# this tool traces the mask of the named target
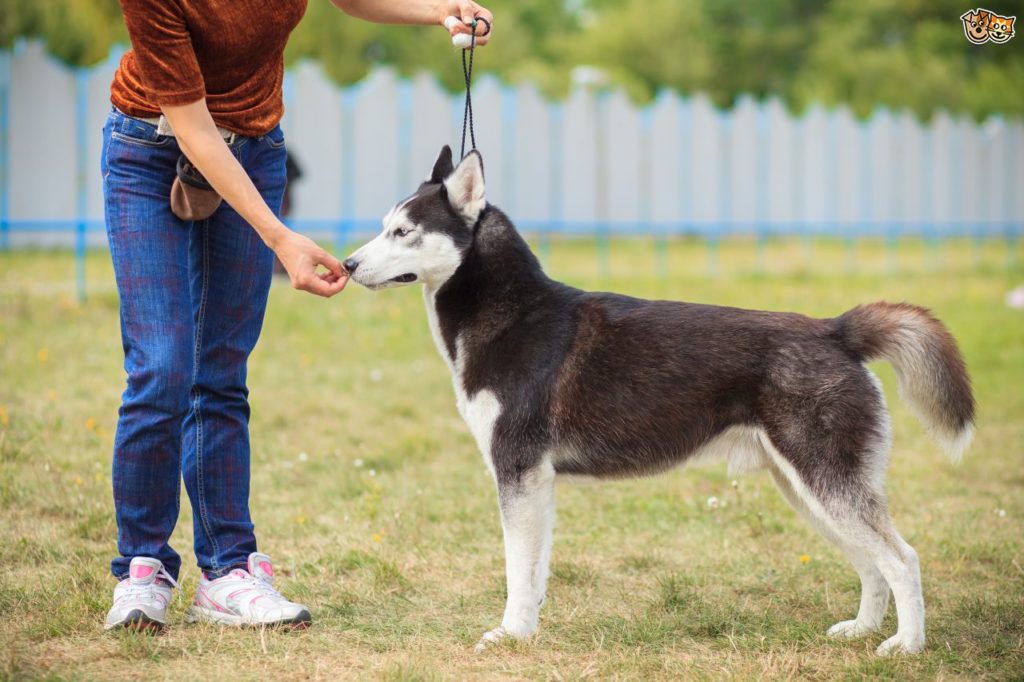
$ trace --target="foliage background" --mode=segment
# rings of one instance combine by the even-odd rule
[[[496,40],[479,59],[480,70],[493,72],[506,82],[533,81],[554,98],[568,92],[574,67],[584,64],[604,69],[611,85],[623,86],[639,102],[650,100],[661,87],[683,92],[706,91],[720,106],[730,106],[740,94],[780,97],[797,112],[810,103],[845,104],[862,117],[878,106],[910,109],[925,120],[939,108],[980,118],[995,114],[1024,115],[1024,41],[1019,36],[1002,45],[971,45],[964,37],[959,16],[976,5],[962,0],[551,0],[492,0],[484,3],[496,14]],[[344,17],[326,0],[310,0],[307,13],[290,42],[287,60],[315,58],[338,83],[357,82],[375,64],[387,64],[406,75],[426,68],[451,89],[459,88],[461,75],[441,30],[425,27],[398,28],[374,25]],[[53,55],[70,64],[89,65],[105,59],[114,44],[128,44],[117,0],[0,0],[0,45],[9,46],[20,36],[43,37]],[[1023,0],[988,0],[987,9],[1006,15],[1024,16]]]

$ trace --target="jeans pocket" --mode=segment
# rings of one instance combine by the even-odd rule
[[[279,125],[264,136],[267,143],[270,147],[275,149],[285,147],[285,140],[283,131]]]
[[[111,138],[125,143],[145,147],[160,148],[167,147],[170,143],[170,138],[166,137],[161,140],[149,140],[135,137],[115,131],[111,133]]]
[[[168,136],[158,134],[156,126],[141,120],[116,112],[113,117],[111,132],[111,139],[126,143],[144,147],[159,148],[165,147],[171,144],[172,138]]]

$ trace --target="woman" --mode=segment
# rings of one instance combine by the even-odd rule
[[[195,554],[203,575],[188,619],[243,625],[309,624],[308,608],[287,600],[272,587],[273,568],[267,555],[258,552],[249,511],[249,448],[246,361],[260,334],[275,252],[296,288],[329,298],[343,289],[348,278],[339,261],[309,239],[287,229],[278,216],[286,179],[284,141],[278,124],[282,114],[283,52],[288,36],[305,12],[307,0],[120,0],[133,48],[124,55],[110,90],[114,109],[105,124],[102,163],[107,231],[118,289],[127,381],[114,444],[113,483],[120,555],[112,561],[112,573],[119,581],[105,627],[162,627],[181,561],[168,542],[179,513],[179,480],[182,476],[193,508]],[[491,13],[470,0],[331,0],[351,16],[379,23],[440,24],[451,14],[469,22],[477,15],[491,21]],[[183,221],[173,215],[168,198],[182,153],[225,201],[207,220]],[[468,25],[455,25],[449,33],[470,33]]]

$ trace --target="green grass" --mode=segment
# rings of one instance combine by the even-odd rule
[[[499,623],[504,597],[503,553],[493,484],[456,409],[446,368],[434,349],[416,287],[373,294],[354,286],[338,298],[323,301],[275,284],[263,337],[251,361],[254,515],[260,543],[277,560],[282,591],[311,604],[317,624],[305,633],[240,631],[185,625],[182,618],[196,582],[187,502],[172,542],[184,556],[183,595],[173,604],[170,629],[162,636],[108,635],[100,630],[114,584],[106,569],[116,544],[108,465],[122,380],[116,293],[106,252],[92,253],[87,264],[89,299],[75,301],[72,257],[66,252],[0,253],[0,678],[221,679],[376,678],[390,680],[460,679],[963,678],[1024,678],[1024,313],[1006,308],[1004,294],[1024,281],[1021,249],[1000,243],[900,244],[894,252],[877,243],[855,244],[770,242],[759,267],[750,242],[724,242],[709,278],[707,252],[695,242],[672,242],[661,265],[649,241],[613,241],[604,277],[592,241],[555,241],[546,255],[552,274],[576,285],[642,295],[832,316],[864,300],[910,300],[933,308],[962,342],[980,404],[977,439],[961,466],[949,464],[895,396],[892,371],[878,365],[894,412],[895,448],[889,475],[891,507],[898,528],[920,554],[928,616],[926,653],[912,658],[881,660],[872,651],[896,626],[891,612],[883,634],[847,644],[823,636],[829,624],[855,615],[859,581],[840,555],[794,516],[763,474],[740,478],[735,489],[722,464],[689,469],[650,479],[581,486],[560,485],[552,578],[538,636],[477,656],[471,650],[480,634]]]

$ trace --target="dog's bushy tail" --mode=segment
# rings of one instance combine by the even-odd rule
[[[943,324],[926,309],[908,304],[893,304],[880,302],[857,307],[836,318],[837,332],[847,348],[865,361],[884,359],[894,367],[901,397],[955,463],[959,461],[972,440],[975,411],[975,402],[965,364],[953,337]]]

